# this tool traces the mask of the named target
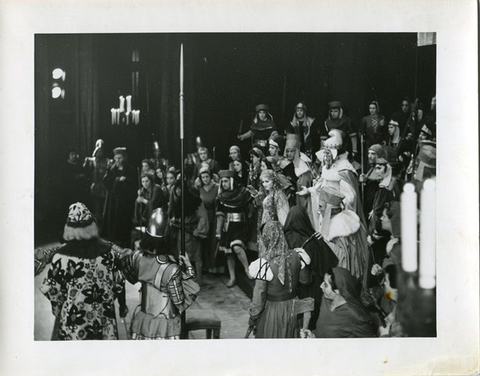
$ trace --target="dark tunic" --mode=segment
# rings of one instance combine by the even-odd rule
[[[284,230],[287,242],[290,248],[303,248],[307,253],[311,259],[310,265],[306,266],[310,269],[312,277],[312,282],[307,285],[300,285],[298,296],[301,298],[312,297],[315,299],[314,308],[308,329],[315,329],[316,322],[319,314],[321,301],[323,293],[320,287],[326,272],[331,268],[337,266],[338,260],[333,252],[323,239],[310,238],[315,232],[309,218],[305,208],[301,206],[293,206],[290,210],[285,223]],[[306,244],[303,243],[310,239]]]
[[[268,140],[272,133],[277,130],[277,126],[273,120],[267,120],[263,121],[259,119],[256,123],[252,122],[251,126],[253,145],[258,146],[265,154],[268,148]]]
[[[227,252],[231,251],[231,244],[236,241],[245,247],[247,243],[249,234],[247,222],[249,203],[251,199],[250,193],[242,186],[238,186],[233,191],[221,192],[217,201],[217,217],[224,215],[223,226],[221,221],[217,221],[217,226],[221,226],[223,227],[217,229],[217,233],[221,232],[220,250]],[[238,213],[244,218],[243,221],[229,221],[228,218],[230,213]]]
[[[292,291],[289,291],[288,275],[285,275],[285,284],[282,284],[278,278],[278,267],[272,263],[270,265],[274,278],[270,281],[260,280],[256,280],[253,294],[252,305],[250,312],[252,320],[256,321],[257,330],[255,338],[294,338],[299,337],[299,328],[297,316],[294,312],[294,299],[298,294],[298,288],[299,282],[304,282],[305,271],[301,271],[301,266],[299,257],[295,251],[290,250],[290,260],[292,268]]]
[[[134,210],[134,204],[136,196],[136,192],[138,187],[137,174],[134,168],[129,165],[125,165],[121,171],[115,165],[108,170],[102,182],[108,190],[108,194],[107,199],[104,223],[102,230],[102,235],[108,239],[115,242],[119,242],[123,245],[129,245],[132,226],[132,221]],[[119,180],[122,176],[126,178],[124,181]]]

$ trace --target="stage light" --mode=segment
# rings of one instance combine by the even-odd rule
[[[66,76],[66,72],[61,68],[56,67],[58,68],[53,69],[52,74],[53,81],[52,84],[52,98],[55,99],[61,98],[64,99],[65,95],[65,90],[64,85]]]
[[[55,68],[52,72],[52,76],[54,80],[57,80],[62,79],[62,81],[65,81],[66,72],[63,69],[59,68]]]
[[[56,99],[60,97],[62,94],[62,90],[61,88],[57,86],[52,89],[52,98]]]

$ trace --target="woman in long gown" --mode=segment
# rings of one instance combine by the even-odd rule
[[[307,283],[309,278],[308,271],[299,254],[304,253],[301,249],[291,250],[288,246],[280,222],[271,220],[267,222],[263,228],[262,237],[261,257],[250,266],[250,274],[255,270],[256,279],[250,313],[249,326],[254,329],[255,338],[299,338],[299,322],[295,309],[295,303],[298,293],[299,283]]]
[[[306,209],[302,206],[296,205],[290,209],[285,223],[284,230],[285,236],[290,249],[299,248],[303,248],[311,259],[311,261],[308,267],[310,269],[312,277],[312,283],[305,286],[301,285],[299,291],[299,298],[314,297],[314,308],[310,322],[309,329],[314,330],[319,313],[321,301],[323,294],[320,286],[323,280],[325,273],[331,268],[335,267],[338,263],[338,259],[325,241],[314,236],[315,231],[309,219]]]
[[[265,170],[260,174],[260,179],[262,187],[265,193],[262,205],[263,209],[262,212],[261,227],[269,220],[278,220],[283,227],[289,211],[289,206],[288,199],[283,190],[283,186],[279,176],[272,170]]]

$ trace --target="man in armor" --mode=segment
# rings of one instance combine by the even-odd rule
[[[278,134],[276,125],[274,121],[272,116],[269,111],[269,106],[265,104],[258,104],[255,109],[256,114],[253,120],[251,125],[251,129],[247,132],[238,136],[238,138],[242,141],[249,138],[252,138],[252,145],[258,147],[267,155],[268,143],[268,139],[274,135]]]

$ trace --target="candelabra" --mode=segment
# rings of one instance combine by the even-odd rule
[[[125,97],[121,96],[119,98],[119,108],[111,108],[111,121],[112,125],[127,124],[125,125],[133,124],[138,125],[140,121],[140,110],[132,109],[132,97],[133,96],[129,95]]]

